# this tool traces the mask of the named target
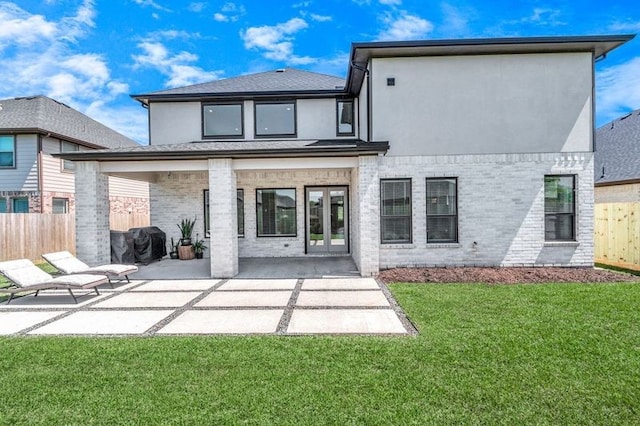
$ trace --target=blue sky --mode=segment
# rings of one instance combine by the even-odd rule
[[[345,77],[350,43],[356,41],[563,35],[625,34],[640,33],[640,8],[636,0],[539,1],[535,0],[514,1],[466,0],[458,1],[382,0],[276,0],[197,1],[141,0],[25,0],[10,2],[0,1],[0,99],[43,94],[65,103],[143,144],[147,143],[147,112],[129,95],[289,66]],[[640,37],[610,53],[606,60],[597,64],[597,125],[602,125],[628,111],[640,108],[640,41]]]

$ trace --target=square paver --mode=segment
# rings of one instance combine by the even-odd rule
[[[155,280],[131,290],[136,292],[141,291],[200,291],[207,290],[219,282],[219,280]]]
[[[393,310],[389,309],[294,309],[288,328],[286,333],[299,334],[319,333],[336,334],[407,334],[406,330]]]
[[[169,310],[150,310],[144,311],[141,310],[137,311],[85,311],[77,312],[32,331],[28,334],[64,335],[67,334],[141,334],[163,319],[170,315],[173,312]]]
[[[60,315],[64,313],[64,311],[49,312],[43,312],[40,311],[36,312],[0,312],[0,335],[6,335],[15,333]]]
[[[330,279],[304,279],[301,289],[304,290],[371,290],[380,289],[379,284],[372,278],[334,278]]]
[[[271,310],[190,310],[185,312],[157,332],[160,334],[228,334],[273,333],[276,331],[284,310],[281,309]]]
[[[329,307],[334,306],[344,307],[349,306],[384,307],[391,306],[381,290],[366,290],[364,291],[301,291],[296,302],[296,306],[325,306]]]
[[[294,290],[298,279],[232,279],[225,283],[218,288],[221,290]]]
[[[195,304],[196,307],[286,307],[293,291],[214,291],[202,300]]]
[[[130,292],[121,294],[92,306],[94,308],[144,308],[157,307],[159,308],[172,307],[176,308],[184,305],[193,299],[200,295],[200,293],[192,292]]]

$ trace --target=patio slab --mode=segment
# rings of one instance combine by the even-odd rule
[[[336,278],[334,279],[305,279],[301,288],[303,290],[380,290],[379,284],[372,278]]]
[[[253,334],[274,333],[277,328],[284,311],[283,309],[271,309],[269,310],[196,310],[186,311],[157,332],[160,334]]]
[[[34,330],[29,333],[35,335],[67,335],[72,334],[89,335],[132,334],[141,334],[163,319],[170,315],[174,311],[168,310],[148,310],[146,311],[83,311],[77,312]]]
[[[360,290],[356,291],[301,291],[297,299],[296,306],[330,306],[343,307],[347,306],[352,307],[360,306],[373,307],[386,307],[390,306],[389,302],[380,290]]]
[[[31,327],[42,322],[49,320],[66,312],[66,311],[45,312],[40,311],[36,312],[0,312],[0,335],[7,335],[16,333],[20,331]]]
[[[294,309],[287,331],[292,334],[409,334],[392,309]]]
[[[215,291],[193,306],[198,307],[285,307],[292,295],[292,291],[231,291],[225,292]]]
[[[74,292],[78,300],[77,305],[66,290],[47,290],[43,291],[37,296],[31,294],[13,299],[9,305],[5,300],[0,306],[0,310],[10,310],[13,308],[18,308],[22,309],[27,308],[43,309],[52,308],[77,308],[89,304],[106,297],[106,294],[100,289],[100,295],[96,295],[94,291],[79,290]]]
[[[155,280],[132,289],[132,292],[155,291],[200,291],[207,290],[217,284],[220,280],[204,280],[201,279],[197,280]]]
[[[232,279],[220,286],[217,290],[293,290],[297,283],[297,279]]]
[[[94,308],[148,308],[152,307],[161,308],[167,308],[171,307],[176,308],[180,307],[197,297],[201,293],[187,292],[130,292],[121,294],[92,306]]]

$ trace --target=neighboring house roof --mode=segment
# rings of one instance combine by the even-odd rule
[[[74,142],[94,148],[113,148],[129,146],[139,146],[136,142],[64,104],[44,96],[31,96],[0,100],[0,132],[50,134],[54,137]]]
[[[335,94],[344,92],[345,80],[337,77],[291,68],[281,69],[219,80],[182,87],[152,92],[147,94],[131,95],[138,100],[147,104],[147,99],[178,97],[183,98],[190,95],[205,96],[255,96],[285,93],[291,95],[301,94]]]
[[[343,140],[255,140],[227,142],[219,141],[210,142],[200,141],[177,144],[164,144],[104,150],[93,150],[58,153],[52,156],[69,160],[83,161],[150,160],[183,160],[206,159],[218,157],[229,158],[305,157],[316,156],[352,156],[382,154],[386,153],[389,147],[388,142],[365,142],[359,139]]]
[[[640,180],[640,108],[619,118],[597,129],[595,135],[595,181],[596,185]]]

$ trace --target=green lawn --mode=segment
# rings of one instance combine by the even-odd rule
[[[421,333],[416,337],[292,337],[2,338],[0,348],[4,373],[0,377],[3,400],[0,410],[0,423],[85,424],[442,424],[639,424],[640,415],[640,284],[459,285],[395,285],[390,288]]]

